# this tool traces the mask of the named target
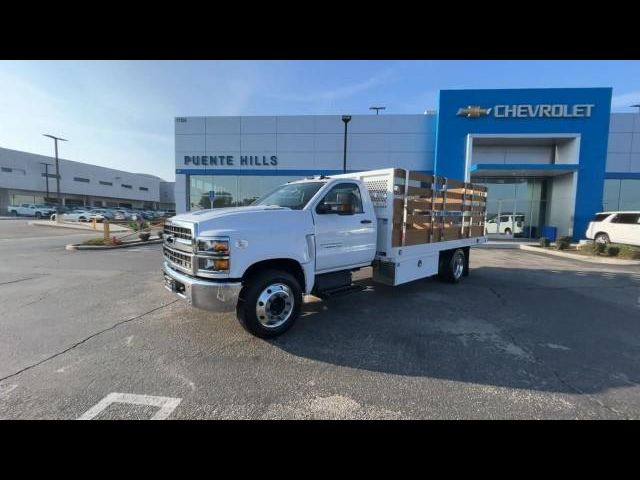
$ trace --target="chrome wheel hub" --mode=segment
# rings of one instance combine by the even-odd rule
[[[256,305],[256,316],[261,325],[267,328],[277,328],[286,322],[290,317],[293,311],[294,305],[294,297],[290,287],[282,283],[278,283],[267,286],[259,295]]]
[[[462,255],[456,255],[454,259],[454,275],[456,279],[460,279],[462,275],[464,270],[464,259]]]

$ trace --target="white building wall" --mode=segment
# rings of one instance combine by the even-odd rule
[[[176,168],[200,168],[255,169],[255,167],[240,164],[240,157],[244,155],[278,157],[278,166],[263,168],[273,170],[342,170],[343,159],[344,125],[339,115],[334,116],[190,117],[176,120],[175,129]],[[347,169],[354,170],[395,166],[425,171],[433,169],[435,145],[435,115],[354,115],[348,125],[347,146]],[[184,165],[184,155],[193,156],[234,156],[234,165],[221,167]]]
[[[207,174],[215,174],[215,170],[240,170],[258,175],[265,171],[281,175],[299,174],[303,176],[311,172],[332,171],[343,171],[344,125],[339,115],[303,116],[186,117],[177,118],[175,124],[175,159],[176,169],[207,170]],[[436,115],[353,115],[348,125],[347,146],[347,170],[359,170],[392,167],[397,167],[430,172],[434,164]],[[233,156],[233,165],[219,166],[185,165],[184,156]],[[185,211],[187,188],[185,175],[176,172],[176,205],[178,213]],[[255,166],[241,164],[241,156],[277,157],[277,165]]]
[[[60,159],[60,189],[62,194],[84,195],[84,196],[155,202],[160,201],[160,185],[161,179],[153,176],[133,173],[67,160]],[[48,179],[49,183],[50,196],[54,197],[56,190],[55,165],[55,158],[24,152],[0,148],[0,188],[38,192],[45,192],[47,179],[43,175],[46,167],[39,162],[45,162],[51,164],[48,168],[49,174],[53,176]],[[73,180],[76,177],[89,179],[88,183]],[[100,181],[111,182],[113,185],[100,185]],[[131,185],[131,189],[122,187],[122,184]],[[14,170],[11,172],[3,171],[2,168]],[[146,187],[147,191],[139,190]]]

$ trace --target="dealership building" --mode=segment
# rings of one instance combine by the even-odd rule
[[[549,89],[445,90],[440,92],[437,111],[411,115],[351,115],[345,135],[345,123],[340,115],[294,116],[179,117],[175,119],[176,207],[179,213],[203,208],[245,205],[280,184],[309,175],[342,173],[345,136],[347,171],[397,167],[484,184],[488,187],[487,217],[505,221],[516,218],[522,225],[521,236],[536,238],[545,226],[557,227],[557,234],[582,238],[593,213],[604,210],[640,210],[640,113],[610,113],[612,90],[607,88]]]
[[[160,178],[152,175],[127,172],[69,160],[59,159],[60,188],[62,205],[84,207],[122,207],[152,209],[175,209],[174,182],[166,182]],[[56,173],[55,158],[10,149],[0,148],[0,215],[7,215],[7,206],[25,203],[43,204],[56,202]]]

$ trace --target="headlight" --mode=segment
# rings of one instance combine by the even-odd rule
[[[196,245],[196,250],[198,270],[202,272],[219,273],[228,272],[230,263],[229,258],[229,239],[224,237],[222,238],[197,238]]]
[[[199,257],[199,270],[202,270],[214,272],[224,272],[229,270],[229,259],[224,259],[212,257]]]
[[[229,240],[213,239],[197,239],[197,252],[207,254],[219,256],[224,256],[229,255]]]

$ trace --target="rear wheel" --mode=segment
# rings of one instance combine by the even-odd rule
[[[510,228],[506,228],[504,233],[506,234],[504,235],[510,235],[512,232]]]
[[[595,242],[597,243],[606,245],[610,243],[610,239],[607,233],[598,233],[595,238]]]
[[[41,212],[36,212],[35,215],[36,218],[39,219],[43,216],[42,215]]]
[[[447,252],[442,252],[440,259],[439,272],[438,274],[441,279],[450,283],[458,283],[464,275],[465,265],[465,252],[461,249],[456,249],[458,250]]]
[[[12,210],[14,211],[11,211],[11,215],[15,217],[19,216],[18,215],[17,211],[16,210]]]
[[[293,276],[286,272],[275,270],[264,270],[250,277],[240,294],[237,307],[237,317],[242,326],[250,333],[261,338],[270,338],[280,335],[288,330],[293,324],[299,315],[302,302],[302,292],[299,283]]]

